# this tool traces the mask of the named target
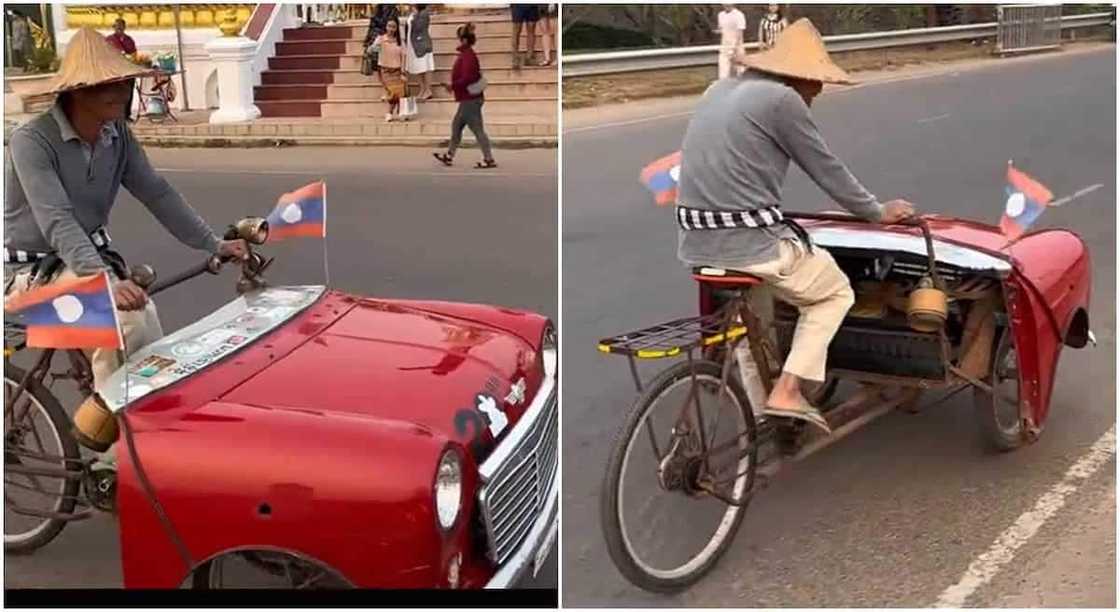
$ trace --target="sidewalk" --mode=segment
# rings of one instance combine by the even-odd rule
[[[263,118],[252,122],[212,125],[207,122],[211,110],[175,113],[178,121],[166,120],[157,124],[143,117],[132,125],[133,131],[144,144],[158,146],[246,147],[259,146],[332,145],[385,145],[446,146],[450,131],[450,120],[437,118],[388,123],[379,118]],[[494,146],[500,148],[535,147],[556,147],[558,133],[556,120],[533,116],[502,116],[486,120],[486,130]],[[463,137],[463,146],[476,146],[473,134],[466,130]]]

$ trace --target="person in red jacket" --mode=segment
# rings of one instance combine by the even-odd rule
[[[489,139],[484,128],[482,112],[486,82],[482,75],[477,55],[473,49],[476,39],[473,24],[468,23],[458,27],[457,34],[460,44],[458,48],[459,53],[453,66],[451,77],[452,81],[448,88],[452,90],[459,106],[451,125],[451,135],[447,153],[433,153],[434,157],[446,166],[451,166],[465,127],[469,127],[483,152],[483,161],[476,163],[476,168],[496,168],[497,164],[493,158]]]
[[[126,24],[124,18],[117,18],[114,23],[114,33],[110,35],[106,36],[106,40],[114,47],[122,53],[128,55],[135,54],[137,50],[134,40],[130,36],[125,34]]]

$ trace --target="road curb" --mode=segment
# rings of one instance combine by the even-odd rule
[[[435,148],[446,148],[449,142],[447,138],[411,137],[304,136],[296,137],[236,136],[201,136],[137,134],[138,141],[145,146],[171,148],[273,148],[303,146],[409,146]],[[501,149],[557,148],[558,137],[500,137],[491,139],[492,148]],[[460,148],[477,149],[477,142],[464,140]]]

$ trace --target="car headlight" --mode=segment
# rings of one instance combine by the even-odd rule
[[[555,328],[550,321],[546,326],[542,336],[541,345],[541,352],[542,368],[547,376],[553,376],[556,372],[558,357],[558,338]]]
[[[454,526],[460,510],[462,498],[462,485],[461,462],[459,454],[453,447],[444,452],[438,464],[434,488],[434,494],[437,518],[440,527],[444,530],[449,530]]]

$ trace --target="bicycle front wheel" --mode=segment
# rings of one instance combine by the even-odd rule
[[[702,579],[729,547],[742,521],[753,485],[757,460],[756,428],[752,410],[736,375],[729,376],[727,385],[721,384],[721,365],[710,361],[677,364],[655,379],[634,405],[611,453],[601,495],[601,521],[610,557],[623,575],[636,586],[654,592],[676,592]]]
[[[8,399],[17,388],[24,375],[23,370],[5,362],[4,383],[5,415],[4,464],[4,500],[5,504],[4,533],[5,552],[11,554],[29,553],[45,545],[55,538],[68,521],[64,518],[74,511],[79,491],[80,453],[76,443],[68,431],[69,420],[57,399],[46,389],[33,380],[8,411]]]

